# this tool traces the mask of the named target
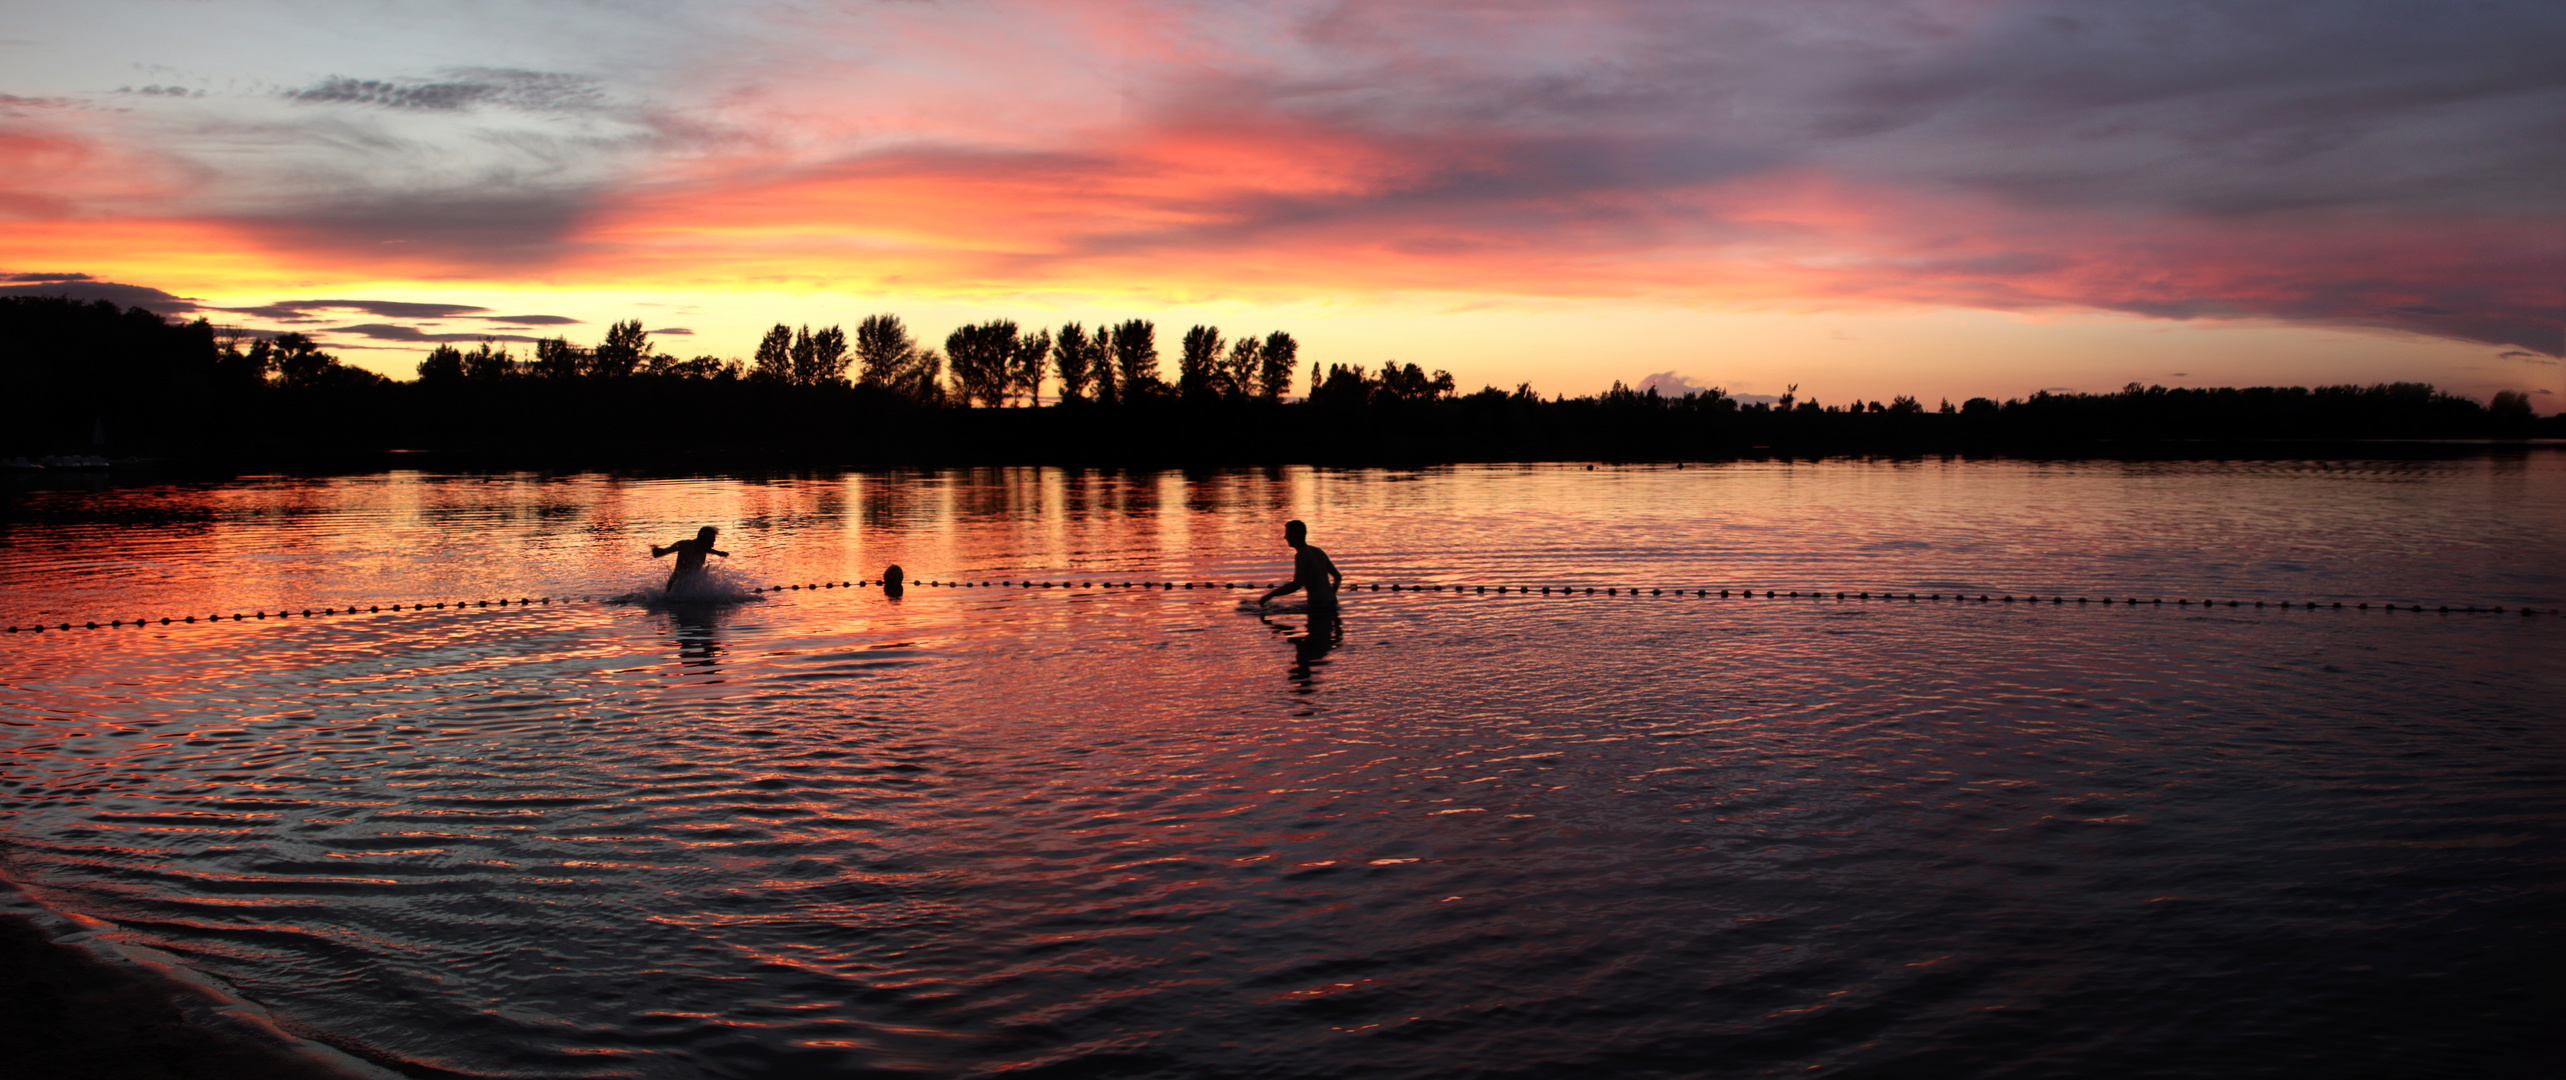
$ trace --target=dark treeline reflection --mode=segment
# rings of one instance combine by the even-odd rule
[[[1740,402],[1716,390],[1671,397],[1621,386],[1591,397],[1542,397],[1528,385],[1462,392],[1452,374],[1405,365],[1314,364],[1302,379],[1298,342],[1284,331],[1226,339],[1218,327],[1195,326],[1176,337],[1173,378],[1163,370],[1157,328],[1150,320],[1028,329],[1003,318],[954,329],[937,349],[919,341],[896,315],[872,315],[854,328],[774,325],[748,360],[662,354],[638,321],[617,322],[592,346],[555,337],[520,353],[494,341],[436,347],[411,381],[393,381],[341,362],[300,333],[263,338],[105,303],[26,297],[0,299],[0,376],[11,389],[0,406],[0,454],[142,455],[230,466],[379,464],[383,453],[431,451],[484,465],[607,467],[776,460],[833,465],[1011,462],[1080,464],[1407,463],[1480,460],[1715,458],[1754,453],[2009,451],[2057,455],[2179,452],[2200,442],[2566,436],[2566,417],[2537,418],[2524,395],[2506,392],[2485,405],[2420,384],[2187,389],[2133,384],[2119,392],[1950,401]]]

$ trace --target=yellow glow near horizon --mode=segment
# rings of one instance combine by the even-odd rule
[[[2455,391],[2519,386],[2518,367],[2484,346],[2415,336],[2239,322],[2180,322],[2104,314],[2031,316],[1953,309],[1821,312],[1743,312],[1630,303],[1414,296],[1259,305],[1233,301],[1201,303],[1161,295],[966,297],[740,286],[718,291],[548,286],[401,280],[289,281],[278,284],[337,299],[393,299],[484,307],[496,314],[547,313],[579,319],[577,324],[512,332],[592,344],[612,321],[637,317],[649,328],[684,327],[693,334],[655,336],[654,347],[671,355],[746,358],[767,326],[852,325],[870,314],[897,314],[930,346],[957,325],[1006,317],[1029,329],[1146,318],[1158,324],[1164,366],[1172,373],[1175,342],[1190,324],[1216,325],[1229,335],[1286,330],[1302,342],[1302,387],[1313,365],[1404,363],[1452,371],[1464,390],[1529,383],[1542,394],[1582,395],[1670,370],[1697,385],[1768,396],[1797,383],[1800,396],[1832,403],[1912,394],[1930,405],[1977,396],[2011,398],[2049,387],[2103,393],[2131,381],[2185,386],[2360,383],[2423,378]],[[409,378],[427,344],[367,344],[341,334],[343,359],[397,378]],[[273,291],[186,293],[214,307],[248,307],[274,300]],[[478,334],[491,328],[475,319],[411,321],[431,332]],[[361,314],[339,313],[327,325],[377,321]]]

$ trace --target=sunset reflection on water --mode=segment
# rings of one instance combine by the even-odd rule
[[[733,480],[400,476],[18,495],[5,620],[646,593],[666,571],[641,549],[717,524],[734,557],[715,571],[745,586],[863,580],[896,561],[918,581],[1275,581],[1288,565],[1279,522],[1303,517],[1353,581],[2166,595],[2167,607],[1364,592],[1349,598],[1340,640],[1241,606],[1244,591],[992,587],[788,590],[721,607],[598,602],[13,635],[0,662],[8,871],[44,898],[188,958],[302,1022],[390,1057],[473,1074],[755,1076],[842,1070],[1208,1075],[1994,1071],[2035,1057],[2061,1069],[2301,1073],[2326,1066],[2516,1061],[2556,948],[2551,890],[2561,847],[2556,619],[2171,607],[2172,596],[2558,603],[2561,474],[2554,457],[2340,465],[1928,463],[1125,475],[1034,470]]]

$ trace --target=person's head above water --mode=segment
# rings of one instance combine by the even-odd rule
[[[1308,532],[1306,524],[1302,520],[1294,519],[1286,522],[1284,535],[1288,544],[1299,546],[1306,543]]]
[[[697,540],[708,545],[714,541],[718,533],[718,528],[708,525],[700,528],[697,536]]]

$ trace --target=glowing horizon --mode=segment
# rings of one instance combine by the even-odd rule
[[[1032,326],[1137,317],[1302,337],[1305,364],[1412,362],[1481,383],[1577,394],[1666,372],[1740,392],[1844,398],[2010,396],[2048,387],[2429,381],[2463,394],[2522,388],[2553,413],[2566,339],[2566,223],[2555,188],[2566,87],[2542,49],[2563,19],[2547,9],[2267,6],[2251,14],[1950,0],[1892,5],[1731,6],[962,4],[654,9],[393,5],[360,13],[276,3],[209,8],[103,4],[29,14],[0,77],[0,270],[12,285],[147,301],[258,329],[306,329],[352,361],[402,376],[439,335],[597,338],[610,320],[641,317],[673,354],[745,355],[763,327],[900,314],[931,343],[956,324],[1004,316]]]

